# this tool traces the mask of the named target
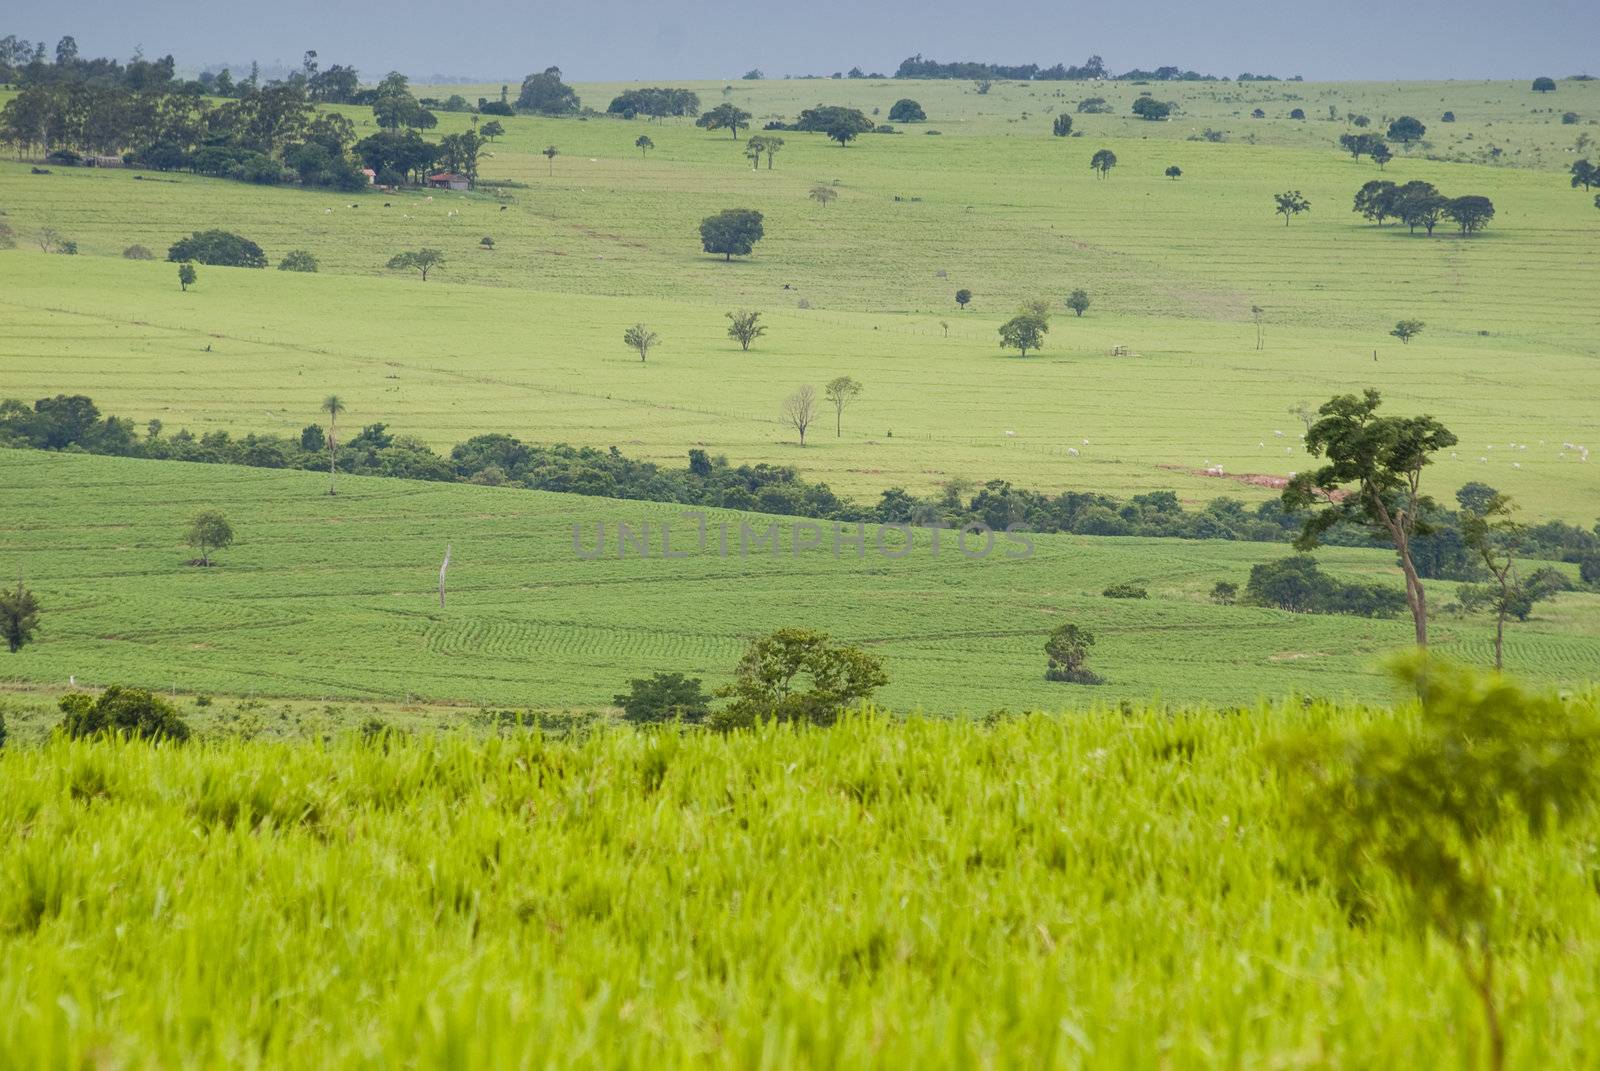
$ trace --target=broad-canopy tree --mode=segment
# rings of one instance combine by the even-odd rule
[[[1432,184],[1421,180],[1412,180],[1402,186],[1395,192],[1392,203],[1392,213],[1408,226],[1412,234],[1418,226],[1423,226],[1430,237],[1434,228],[1444,215],[1447,201]]]
[[[999,328],[1000,341],[1005,348],[1019,348],[1021,357],[1026,357],[1029,351],[1042,348],[1044,337],[1049,332],[1049,324],[1047,319],[1033,311],[1026,311],[1014,317]]]
[[[1420,476],[1435,452],[1456,445],[1457,437],[1431,416],[1402,417],[1378,415],[1382,395],[1370,387],[1361,395],[1341,395],[1319,407],[1319,418],[1304,439],[1308,453],[1327,462],[1315,470],[1296,474],[1283,492],[1282,503],[1287,511],[1308,513],[1294,547],[1304,552],[1315,548],[1328,530],[1341,523],[1368,530],[1394,544],[1405,578],[1407,602],[1413,617],[1417,646],[1427,646],[1426,596],[1414,562],[1410,540],[1433,530],[1426,519],[1434,510],[1434,503],[1420,491]]]
[[[1470,235],[1485,227],[1495,214],[1493,203],[1489,198],[1479,195],[1468,195],[1448,200],[1444,208],[1444,214],[1457,223],[1461,234]]]
[[[807,196],[821,205],[825,206],[838,198],[837,191],[830,186],[822,184],[812,186]]]
[[[1389,334],[1400,340],[1403,344],[1407,344],[1409,340],[1419,334],[1423,329],[1425,325],[1423,321],[1411,319],[1399,320]]]
[[[562,81],[562,73],[559,67],[551,66],[540,73],[527,75],[522,84],[516,103],[517,110],[543,115],[552,116],[575,114],[579,109],[579,100],[574,90]]]
[[[739,130],[748,127],[752,118],[751,114],[730,103],[724,102],[707,111],[696,120],[695,126],[709,130],[729,129],[732,139],[737,140]]]
[[[653,140],[647,135],[639,135],[634,142],[634,146],[640,150],[642,157],[646,156],[649,151],[655,148]]]
[[[1181,168],[1176,165],[1169,165],[1164,172],[1165,176],[1174,180],[1180,178],[1183,173]]]
[[[813,109],[808,109],[801,112],[796,123],[797,130],[823,133],[843,146],[861,134],[872,130],[875,124],[861,110],[842,106],[824,106]]]
[[[704,692],[700,678],[687,678],[682,674],[657,672],[649,678],[629,680],[629,692],[615,695],[613,702],[622,709],[624,720],[637,724],[676,722],[699,724],[708,717],[711,697]]]
[[[857,647],[836,643],[825,633],[801,628],[784,628],[750,642],[736,669],[734,682],[717,692],[733,702],[710,718],[712,726],[723,729],[748,728],[766,719],[823,726],[834,724],[843,708],[866,699],[889,681],[878,658]]]
[[[705,218],[699,226],[704,252],[724,255],[726,262],[734,255],[746,256],[752,253],[754,244],[764,236],[761,212],[749,209],[736,208],[724,210],[716,215]]]
[[[901,98],[891,107],[888,117],[889,122],[921,122],[927,119],[923,108],[917,101],[907,98]]]
[[[964,310],[967,305],[971,301],[973,296],[970,289],[962,288],[957,290],[954,296],[959,308]]]
[[[440,250],[429,248],[424,248],[419,250],[403,252],[395,255],[385,265],[392,270],[418,270],[422,281],[426,281],[430,272],[443,264],[446,259]]]
[[[1091,158],[1090,166],[1097,173],[1097,177],[1102,179],[1106,178],[1110,170],[1116,166],[1117,160],[1115,153],[1108,149],[1103,148],[1096,151]]]
[[[1410,116],[1402,116],[1390,123],[1387,132],[1387,138],[1392,141],[1397,141],[1408,148],[1413,143],[1419,140],[1425,135],[1426,127],[1420,120]]]
[[[1503,639],[1507,617],[1517,616],[1518,603],[1528,600],[1516,572],[1516,555],[1526,528],[1513,517],[1516,507],[1509,497],[1499,492],[1493,492],[1486,501],[1463,504],[1461,532],[1464,543],[1475,553],[1489,574],[1496,590],[1490,605],[1496,616],[1495,670],[1503,670]]]
[[[1148,121],[1155,121],[1167,119],[1172,110],[1172,105],[1149,96],[1141,96],[1132,104],[1132,113]]]
[[[1396,200],[1398,188],[1394,182],[1386,180],[1370,180],[1361,187],[1354,196],[1352,210],[1382,226],[1385,219],[1396,215]]]
[[[1086,290],[1080,288],[1073,290],[1065,300],[1065,305],[1080,319],[1091,303],[1091,298]]]
[[[1581,159],[1570,165],[1571,183],[1572,188],[1581,188],[1587,190],[1596,185],[1600,185],[1600,170],[1587,159]]]
[[[258,244],[232,232],[214,229],[195,233],[174,243],[169,247],[167,258],[168,262],[183,262],[187,261],[216,266],[263,268],[267,267],[267,258]]]
[[[1541,76],[1533,80],[1531,88],[1536,92],[1550,92],[1557,90],[1557,85],[1553,78],[1546,76]]]

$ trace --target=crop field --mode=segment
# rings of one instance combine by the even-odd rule
[[[1137,711],[979,721],[856,717],[825,733],[776,728],[731,736],[605,732],[564,740],[523,733],[481,743],[437,737],[317,745],[221,741],[180,747],[71,743],[0,750],[0,1002],[0,1064],[18,1067],[885,1067],[1478,1067],[1484,1045],[1477,1003],[1448,949],[1415,937],[1395,896],[1380,888],[1375,915],[1359,925],[1301,862],[1262,757],[1263,743],[1303,725],[1362,726],[1409,712],[1293,703],[1226,716]],[[1504,935],[1499,940],[1508,1068],[1591,1067],[1600,910],[1594,891],[1596,825],[1575,828],[1576,848],[1514,840],[1502,849]]]
[[[0,662],[0,679],[35,685],[137,683],[181,692],[344,699],[439,700],[542,709],[606,707],[632,677],[676,670],[724,684],[749,637],[787,624],[814,627],[867,647],[883,659],[892,683],[877,697],[891,708],[957,714],[1143,699],[1236,703],[1293,693],[1380,700],[1392,694],[1378,667],[1386,653],[1405,646],[1411,623],[1211,604],[1207,594],[1219,579],[1244,584],[1251,565],[1287,554],[1284,545],[1036,535],[1031,558],[1001,538],[986,557],[967,557],[947,532],[936,557],[927,530],[901,559],[879,554],[877,529],[866,530],[864,557],[829,528],[816,535],[790,519],[712,512],[702,548],[696,521],[672,506],[495,488],[342,477],[337,498],[326,496],[326,475],[0,450],[0,469],[15,505],[0,522],[9,568],[23,574],[51,611],[39,642]],[[1541,683],[1582,687],[1600,665],[1600,595],[1570,591],[1509,630],[1507,665]],[[1044,681],[1043,637],[1067,618],[1099,635],[1093,661],[1108,684],[1089,689]],[[239,540],[211,570],[193,567],[182,539],[189,517],[209,507],[233,519]],[[1449,656],[1483,665],[1491,660],[1492,621],[1440,614],[1433,644]],[[1326,567],[1353,579],[1393,578],[1391,552],[1330,549],[1320,553]],[[617,524],[651,528],[649,557],[621,553]],[[1106,599],[1104,587],[1134,581],[1151,590],[1147,600]],[[438,608],[437,574],[446,544],[453,546],[446,608]],[[596,524],[605,525],[605,556],[581,559],[574,546],[594,554]],[[770,523],[779,524],[777,554],[761,541]],[[681,558],[662,558],[665,525]],[[888,553],[904,553],[900,534],[882,536]],[[1453,584],[1431,585],[1440,611]]]

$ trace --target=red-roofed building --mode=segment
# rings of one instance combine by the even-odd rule
[[[427,185],[434,188],[457,190],[466,190],[470,188],[470,181],[466,176],[450,172],[442,172],[428,176]]]

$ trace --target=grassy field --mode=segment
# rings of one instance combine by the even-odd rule
[[[1372,383],[1401,406],[1431,410],[1464,437],[1461,449],[1438,470],[1442,485],[1485,478],[1538,514],[1590,524],[1600,512],[1600,486],[1560,444],[1600,441],[1600,332],[1588,277],[1600,216],[1560,173],[1600,101],[1596,83],[1565,82],[1550,96],[1505,83],[1314,86],[1295,84],[1172,84],[1190,119],[1215,126],[1244,109],[1228,143],[1182,142],[1183,124],[1080,115],[1085,138],[1047,137],[1044,107],[1068,107],[1084,87],[1005,84],[980,97],[969,83],[738,82],[732,98],[763,117],[824,99],[886,108],[899,93],[922,97],[933,127],[962,137],[867,136],[843,150],[817,135],[790,134],[773,170],[750,171],[733,139],[680,122],[510,118],[483,176],[521,185],[477,193],[334,195],[197,178],[0,164],[0,204],[22,247],[0,255],[1,396],[87,391],[113,412],[197,429],[297,430],[329,389],[348,395],[354,419],[386,421],[439,447],[488,429],[606,446],[673,461],[701,443],[739,460],[789,461],[861,500],[897,483],[924,492],[951,476],[1116,492],[1171,488],[1191,499],[1270,492],[1196,476],[1207,467],[1280,476],[1303,466],[1288,407]],[[1352,191],[1379,172],[1332,146],[1348,123],[1284,119],[1293,100],[1312,112],[1421,113],[1435,132],[1527,145],[1517,167],[1439,161],[1440,145],[1397,158],[1384,174],[1492,196],[1500,212],[1489,232],[1470,240],[1371,227],[1347,211]],[[232,227],[260,241],[272,258],[305,247],[323,262],[316,278],[204,268],[197,290],[180,295],[168,267],[119,260],[131,242],[160,251],[190,229]],[[778,402],[796,386],[848,372],[867,385],[841,437],[800,454],[777,419]],[[732,203],[761,209],[769,235],[749,261],[727,264],[698,250],[697,220]],[[1022,300],[1043,296],[1059,308],[1045,352],[1025,361],[1001,353],[994,330]],[[762,310],[773,330],[746,356],[725,338],[723,312],[740,305]],[[382,270],[394,251],[427,245],[443,249],[448,263],[426,284]],[[647,368],[630,359],[620,334],[642,319],[664,339]],[[1314,208],[1287,228],[1272,213],[1272,193],[1298,187]],[[80,242],[75,261],[27,251],[44,225]],[[1107,181],[1096,181],[1086,162],[1104,144],[1122,161]],[[1404,348],[1386,333],[1398,318],[1424,319],[1424,335]],[[1058,303],[1080,285],[1095,303],[1081,320]],[[823,208],[805,194],[815,182],[837,183],[840,200]],[[1120,107],[1139,87],[1094,86]],[[1434,123],[1428,103],[1456,108],[1457,124]],[[959,286],[975,291],[972,309],[958,313],[951,297]],[[1264,347],[1258,351],[1250,307],[1265,309]],[[631,147],[641,130],[659,146],[646,160]],[[579,88],[601,107],[618,86]],[[466,127],[466,116],[442,114],[440,132]],[[1247,118],[1269,96],[1270,119]],[[558,144],[553,170],[538,149]]]
[[[0,898],[0,1067],[729,1067],[1480,1067],[1483,1034],[1476,1002],[1449,950],[1412,939],[1398,900],[1379,889],[1376,915],[1353,927],[1327,884],[1306,879],[1260,753],[1264,741],[1301,725],[1357,726],[1406,713],[1294,703],[1227,717],[1135,711],[1000,721],[851,719],[833,731],[684,736],[607,732],[562,742],[527,733],[479,744],[443,739],[321,745],[220,742],[179,748],[73,743],[0,751]],[[1595,823],[1584,822],[1570,844],[1502,846],[1498,980],[1512,1068],[1591,1066],[1600,912],[1593,890]]]
[[[0,661],[0,679],[42,685],[136,683],[184,692],[347,699],[425,699],[537,708],[603,708],[631,677],[676,670],[724,683],[749,637],[787,624],[814,627],[867,646],[883,659],[892,682],[878,697],[892,708],[978,713],[1120,699],[1239,702],[1291,693],[1371,699],[1391,694],[1376,664],[1407,642],[1411,623],[1212,605],[1206,596],[1218,580],[1246,581],[1250,565],[1287,554],[1284,545],[1039,535],[1031,559],[1001,540],[984,559],[963,557],[947,535],[936,558],[927,531],[903,560],[881,558],[869,531],[865,559],[827,532],[819,550],[792,549],[810,538],[789,520],[714,513],[706,545],[676,507],[497,488],[346,478],[334,500],[317,474],[0,450],[11,507],[0,524],[6,575],[23,574],[48,607],[40,642]],[[1507,666],[1543,683],[1581,686],[1600,665],[1600,595],[1567,592],[1509,631]],[[1093,663],[1109,683],[1093,690],[1044,681],[1044,635],[1065,619],[1086,625],[1099,636]],[[208,506],[231,517],[239,538],[217,569],[194,568],[182,539],[189,517]],[[1480,665],[1490,661],[1491,622],[1438,615],[1433,642],[1445,654]],[[1397,580],[1391,553],[1329,549],[1320,555],[1328,568],[1351,578]],[[652,557],[619,556],[617,522],[652,526]],[[741,549],[741,519],[759,536],[777,520],[783,553]],[[606,525],[607,556],[583,560],[574,552],[573,525],[592,554],[595,523]],[[454,545],[447,608],[437,607],[437,573],[446,543]],[[1148,600],[1107,599],[1100,591],[1123,580],[1148,586]],[[685,558],[661,558],[663,523]],[[1433,584],[1435,610],[1442,610],[1454,585]],[[728,555],[720,553],[717,521],[729,521]]]

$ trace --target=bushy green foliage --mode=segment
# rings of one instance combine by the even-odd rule
[[[0,638],[4,639],[10,652],[15,653],[34,639],[38,629],[42,607],[34,593],[19,579],[13,589],[0,588]]]
[[[1407,605],[1404,594],[1385,584],[1342,583],[1322,572],[1314,558],[1308,555],[1295,555],[1278,561],[1253,565],[1245,590],[1245,602],[1252,605],[1272,607],[1298,613],[1331,613],[1373,617],[1393,616],[1405,610]]]
[[[190,729],[170,703],[148,690],[113,685],[96,697],[83,693],[70,693],[60,698],[59,707],[64,715],[60,730],[67,736],[76,739],[106,736],[180,742],[189,739]]]
[[[315,273],[318,269],[318,262],[315,256],[306,250],[291,250],[281,259],[277,270],[308,273]]]
[[[1029,351],[1042,348],[1044,337],[1049,332],[1049,324],[1046,318],[1033,312],[1023,312],[1000,326],[999,333],[1002,346],[1019,350],[1022,357],[1026,357]]]
[[[730,260],[733,255],[750,255],[756,242],[764,236],[763,217],[761,212],[749,209],[726,209],[715,215],[707,217],[701,222],[699,230],[704,252],[724,255],[725,260]]]
[[[515,105],[518,110],[549,116],[568,115],[578,111],[579,100],[575,91],[562,80],[562,73],[558,67],[549,67],[542,72],[529,75],[523,80]]]
[[[902,98],[894,103],[888,115],[888,121],[893,122],[921,122],[926,120],[926,115],[923,108],[917,101],[907,98]]]
[[[802,628],[782,628],[750,642],[736,669],[734,682],[717,692],[731,702],[711,715],[709,725],[722,730],[751,728],[767,720],[823,726],[833,725],[844,709],[870,698],[876,689],[887,684],[889,679],[877,657],[857,647],[833,642],[826,633]]]
[[[259,245],[234,233],[215,229],[193,234],[172,244],[168,251],[167,260],[173,262],[195,262],[208,265],[255,268],[265,268],[268,260]]]
[[[1119,599],[1149,599],[1149,592],[1144,586],[1129,582],[1120,582],[1109,586],[1102,591],[1103,597]]]
[[[629,691],[615,696],[613,701],[622,708],[625,720],[639,724],[680,721],[687,724],[699,724],[709,715],[711,697],[703,691],[700,678],[687,678],[683,674],[658,672],[647,678],[634,678],[629,683]]]
[[[1068,622],[1057,626],[1048,637],[1044,646],[1047,657],[1046,680],[1058,682],[1094,685],[1102,683],[1102,678],[1087,668],[1087,658],[1097,639],[1092,632],[1074,623]]]
[[[1500,862],[1516,842],[1547,837],[1586,814],[1600,794],[1600,722],[1588,711],[1552,696],[1528,694],[1504,678],[1485,678],[1417,656],[1398,664],[1396,674],[1418,694],[1418,716],[1383,721],[1353,734],[1314,733],[1286,739],[1272,748],[1284,797],[1286,826],[1302,836],[1353,916],[1379,917],[1398,907],[1417,937],[1431,930],[1454,950],[1483,1008],[1491,1068],[1504,1066],[1504,1047],[1494,964],[1506,936],[1501,925],[1505,885],[1515,879]]]

